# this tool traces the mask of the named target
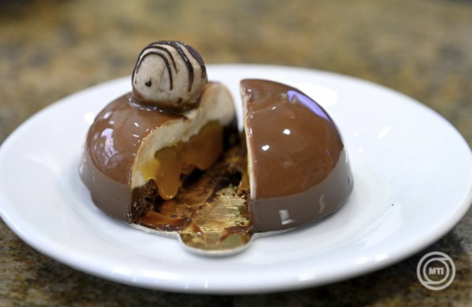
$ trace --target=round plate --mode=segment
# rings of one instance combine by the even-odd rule
[[[231,88],[239,113],[241,109],[238,84],[242,78],[262,78],[283,82],[299,88],[323,105],[336,122],[344,138],[352,164],[355,183],[354,191],[348,203],[338,212],[319,222],[300,229],[275,236],[258,239],[244,253],[220,259],[200,257],[184,251],[176,240],[145,233],[107,217],[94,206],[78,175],[78,165],[86,132],[94,117],[109,101],[130,90],[130,77],[123,78],[96,86],[63,99],[38,113],[23,124],[5,141],[0,151],[0,212],[3,219],[16,234],[35,249],[69,266],[110,280],[143,287],[183,292],[218,293],[237,293],[266,292],[299,288],[330,283],[376,270],[396,262],[424,248],[448,232],[466,212],[472,200],[472,162],[470,149],[459,133],[445,120],[433,111],[408,97],[371,83],[344,76],[311,70],[285,67],[240,65],[217,65],[208,67],[210,78],[224,83]]]

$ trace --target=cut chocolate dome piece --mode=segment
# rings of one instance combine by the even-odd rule
[[[157,204],[158,199],[170,199],[174,197],[181,185],[181,177],[190,174],[194,169],[207,170],[218,160],[223,151],[224,129],[235,122],[235,113],[232,98],[226,87],[218,83],[208,83],[201,96],[197,108],[178,114],[158,109],[153,109],[139,104],[131,93],[118,98],[103,109],[97,116],[88,133],[80,172],[82,180],[90,191],[93,201],[100,209],[111,217],[131,223],[136,221]]]
[[[248,170],[250,186],[250,195],[249,208],[253,232],[263,232],[278,231],[298,227],[323,217],[337,210],[345,204],[353,188],[353,181],[346,151],[340,134],[334,122],[323,108],[299,90],[283,84],[264,80],[243,80],[240,85],[245,109],[244,122],[248,156]]]
[[[221,84],[207,81],[206,69],[202,58],[196,50],[183,42],[171,41],[157,41],[146,46],[139,55],[132,76],[133,91],[110,103],[98,114],[87,135],[82,162],[79,169],[81,179],[90,192],[94,204],[106,214],[144,231],[177,238],[190,250],[198,252],[224,254],[243,249],[251,238],[245,193],[237,193],[242,174],[247,168],[245,148],[240,144],[233,100],[227,88]]]

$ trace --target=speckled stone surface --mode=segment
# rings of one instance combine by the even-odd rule
[[[59,1],[0,1],[0,143],[23,121],[37,111],[60,98],[98,83],[130,74],[138,53],[146,43],[159,39],[183,40],[196,47],[209,63],[262,63],[299,66],[337,72],[373,81],[407,94],[428,105],[454,124],[471,145],[472,138],[472,1],[424,0],[278,1],[274,0],[256,1],[178,1],[174,0],[104,1],[79,0]],[[326,286],[299,291],[264,295],[238,296],[215,296],[176,294],[140,289],[109,282],[69,268],[36,252],[20,240],[0,220],[0,306],[257,306],[306,306],[315,305],[390,306],[449,305],[460,306],[472,304],[472,213],[470,213],[447,235],[431,247],[404,261],[386,269],[358,278]],[[457,269],[456,280],[447,290],[435,292],[422,288],[416,277],[416,264],[425,253],[434,250],[446,252],[454,259]]]

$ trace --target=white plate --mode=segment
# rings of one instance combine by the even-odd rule
[[[251,77],[263,78],[284,82],[300,88],[324,106],[338,124],[350,154],[355,182],[355,189],[349,201],[339,212],[309,227],[279,235],[255,240],[247,251],[235,256],[219,259],[201,257],[185,252],[176,240],[147,234],[110,219],[95,208],[78,176],[78,163],[86,132],[94,117],[105,104],[130,89],[129,77],[105,83],[70,96],[38,113],[23,124],[5,141],[0,151],[0,214],[17,235],[37,250],[69,266],[110,280],[143,287],[184,292],[217,293],[243,293],[285,290],[324,284],[352,277],[390,265],[424,248],[448,232],[466,212],[472,200],[472,160],[469,148],[461,136],[447,121],[431,110],[408,97],[371,83],[343,76],[311,70],[283,67],[240,65],[222,65],[208,67],[210,79],[222,81],[231,88],[240,111],[238,85],[239,79]]]

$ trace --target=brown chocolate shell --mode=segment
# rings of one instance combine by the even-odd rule
[[[241,91],[245,106],[244,124],[248,151],[248,168],[250,184],[250,198],[249,207],[253,230],[257,232],[278,231],[298,227],[323,217],[337,210],[345,204],[353,189],[353,181],[348,158],[341,136],[333,120],[321,106],[299,90],[286,85],[270,81],[249,79],[241,81]]]

